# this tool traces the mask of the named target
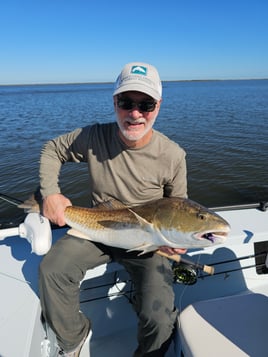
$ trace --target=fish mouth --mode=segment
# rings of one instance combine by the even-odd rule
[[[227,229],[223,231],[217,231],[213,232],[209,231],[196,233],[194,235],[196,239],[203,240],[207,240],[211,242],[212,243],[225,241],[227,237],[229,232],[229,229]]]

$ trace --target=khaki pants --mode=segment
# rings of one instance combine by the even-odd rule
[[[135,288],[135,300],[134,307],[139,320],[138,327],[138,347],[134,355],[136,357],[141,356],[160,357],[164,355],[170,341],[174,327],[177,314],[174,304],[174,294],[172,285],[172,273],[170,265],[167,259],[152,253],[137,257],[137,252],[127,253],[124,249],[112,248],[68,235],[66,235],[55,243],[40,264],[40,297],[43,315],[46,321],[56,334],[59,345],[66,351],[72,350],[80,343],[90,326],[89,320],[80,312],[79,299],[79,285],[87,270],[112,260],[116,261],[123,265],[132,278]]]

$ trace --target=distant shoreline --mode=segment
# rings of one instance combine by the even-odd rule
[[[15,86],[41,86],[62,85],[78,85],[99,84],[112,84],[115,83],[110,81],[104,82],[106,81],[102,82],[61,82],[41,83],[33,83],[13,84],[0,84],[0,87],[5,87],[10,86],[8,87]],[[162,80],[162,83],[179,82],[215,82],[220,81],[218,82],[231,81],[250,81],[254,80],[255,81],[259,81],[268,80],[268,78],[240,78],[242,79],[236,78],[238,79],[199,79],[179,80]]]

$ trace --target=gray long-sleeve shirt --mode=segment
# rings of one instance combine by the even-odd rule
[[[159,132],[154,129],[151,141],[143,147],[136,149],[129,148],[119,139],[117,122],[104,124],[96,124],[78,129],[48,142],[44,147],[41,153],[40,166],[40,184],[43,197],[60,192],[58,181],[61,166],[66,162],[87,162],[89,171],[89,182],[90,201],[92,205],[114,198],[127,205],[136,205],[166,196],[181,197],[187,197],[186,163],[184,150],[175,143]]]

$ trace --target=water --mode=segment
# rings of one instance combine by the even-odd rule
[[[181,145],[187,151],[189,197],[207,206],[214,206],[230,204],[249,203],[268,199],[268,80],[245,80],[241,81],[218,81],[164,82],[162,107],[155,127]],[[38,164],[40,149],[46,141],[63,133],[95,122],[105,122],[114,120],[112,97],[113,84],[79,84],[27,86],[0,86],[0,147],[1,151],[0,166],[0,192],[22,200],[26,199],[38,185]],[[69,196],[75,204],[87,205],[87,165],[68,164],[63,167],[61,178],[61,185],[63,193]],[[21,212],[7,202],[0,202],[0,222],[21,220]]]

